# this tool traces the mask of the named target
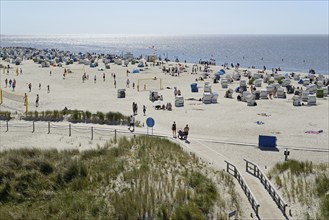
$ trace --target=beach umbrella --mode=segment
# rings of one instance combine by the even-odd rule
[[[135,69],[134,68],[133,73],[139,73],[140,72],[139,69]]]
[[[224,75],[225,74],[225,70],[222,69],[218,71],[219,76],[220,75]]]

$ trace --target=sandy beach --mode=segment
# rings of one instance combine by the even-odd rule
[[[328,118],[328,97],[316,98],[316,105],[293,106],[292,94],[287,94],[287,98],[283,99],[277,98],[256,100],[258,106],[247,106],[246,102],[237,101],[238,93],[234,92],[232,98],[224,98],[227,88],[222,88],[221,83],[213,83],[213,77],[223,66],[210,66],[209,77],[200,82],[199,77],[203,76],[203,70],[191,75],[193,64],[183,64],[187,68],[177,76],[162,72],[163,66],[150,66],[142,68],[138,68],[136,64],[125,67],[120,65],[112,64],[110,69],[106,69],[104,64],[100,60],[97,68],[91,68],[86,65],[74,63],[68,66],[43,68],[31,60],[24,60],[21,65],[17,66],[4,61],[0,62],[4,67],[9,64],[12,68],[8,74],[1,69],[0,85],[4,91],[17,94],[27,93],[29,100],[29,111],[62,110],[66,107],[73,110],[75,109],[93,112],[119,112],[128,116],[132,114],[132,102],[138,103],[138,114],[134,117],[141,122],[142,127],[136,127],[135,132],[129,132],[126,126],[116,126],[81,124],[73,124],[72,136],[68,136],[68,122],[53,122],[52,126],[60,128],[52,130],[51,134],[47,134],[47,122],[36,122],[36,132],[31,133],[31,123],[19,119],[24,113],[25,107],[20,103],[4,98],[0,111],[11,111],[17,117],[9,122],[13,126],[6,133],[6,121],[1,121],[1,133],[0,150],[16,148],[40,148],[75,149],[84,150],[94,148],[103,144],[115,136],[110,130],[118,129],[118,136],[131,136],[137,133],[152,132],[146,126],[146,119],[151,116],[155,122],[153,133],[157,135],[165,136],[179,143],[187,150],[195,153],[218,169],[226,169],[225,159],[231,162],[243,170],[245,165],[243,159],[248,159],[256,163],[264,170],[271,168],[274,164],[284,160],[283,150],[289,149],[291,159],[308,160],[314,163],[328,163],[329,159],[328,146],[329,129]],[[258,141],[259,135],[273,136],[277,138],[277,151],[263,151],[258,148]],[[171,125],[175,121],[178,129],[183,129],[187,123],[190,128],[188,144],[181,140],[172,138]],[[199,100],[203,97],[204,83],[208,81],[213,92],[218,92],[218,103],[206,104]],[[175,107],[174,87],[180,90],[184,100],[184,107]],[[151,87],[162,96],[163,100],[153,102],[149,100]],[[5,78],[17,81],[15,91],[5,87]],[[155,106],[172,103],[172,111],[164,110],[156,110]],[[248,82],[248,78],[243,76],[243,69],[255,74],[260,70],[239,68],[241,79]],[[126,98],[118,98],[117,89],[126,89]],[[99,129],[91,140],[89,130],[91,126]],[[198,83],[198,92],[191,92],[190,83]],[[234,81],[227,87],[235,90],[239,85],[240,81]],[[179,66],[175,61],[163,64],[166,68]],[[35,107],[35,100],[38,93],[40,98],[39,107]],[[292,78],[292,85],[306,88]],[[228,69],[225,75],[233,75],[235,69]],[[64,68],[72,70],[63,78]],[[81,80],[85,71],[90,79]],[[266,87],[268,83],[262,83],[262,87],[257,87],[256,91]],[[142,105],[146,105],[146,116],[142,112]],[[138,79],[152,79],[141,81],[137,92]],[[22,74],[16,74],[17,67],[22,69]],[[133,69],[143,69],[138,73],[133,73]],[[28,86],[29,82],[33,86],[30,93]],[[307,73],[295,73],[305,77]],[[114,73],[116,77],[116,89],[114,85]],[[162,79],[162,88],[160,91],[160,79]],[[127,78],[131,82],[127,88]],[[78,130],[79,126],[87,129]],[[46,91],[49,84],[50,92]],[[282,70],[279,74],[286,74]]]

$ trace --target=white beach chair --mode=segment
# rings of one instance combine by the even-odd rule
[[[316,84],[318,88],[322,88],[323,86],[323,80],[321,80],[317,81],[317,84]]]
[[[311,85],[306,86],[306,92],[307,90],[310,94],[314,94],[316,92],[317,88],[318,87],[314,84],[309,84]]]
[[[294,74],[294,79],[295,81],[299,81],[300,79],[300,74]]]
[[[306,86],[310,84],[310,79],[306,78],[304,79],[303,80],[303,85]]]
[[[211,104],[212,102],[212,94],[209,92],[204,92],[203,95],[202,102],[205,104]]]
[[[246,80],[240,80],[240,87],[247,86],[247,84]]]
[[[204,92],[208,92],[211,93],[211,86],[209,82],[205,82],[204,85]]]
[[[261,89],[260,92],[260,99],[268,99],[268,93],[267,89]]]
[[[314,94],[309,94],[308,97],[307,104],[310,105],[316,105],[316,95]]]
[[[301,106],[301,97],[298,95],[294,95],[293,98],[293,106]]]
[[[308,91],[303,91],[302,94],[301,98],[303,102],[307,102],[308,101],[309,93]]]
[[[284,88],[278,88],[277,93],[277,98],[286,98],[286,91],[285,93]]]
[[[285,87],[291,84],[291,80],[289,78],[285,78],[282,82],[282,87]]]
[[[221,79],[221,84],[222,88],[228,88],[228,83],[227,79]]]
[[[211,98],[211,103],[217,103],[218,96],[219,94],[215,92],[213,92]]]
[[[183,107],[184,105],[184,97],[182,96],[176,96],[175,99],[175,107]]]
[[[262,85],[262,79],[256,79],[255,82],[255,87],[261,87]]]

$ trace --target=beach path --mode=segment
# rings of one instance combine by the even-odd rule
[[[196,154],[196,155],[201,157],[201,158],[214,166],[219,169],[226,169],[226,165],[225,160],[229,161],[234,163],[245,180],[251,191],[260,205],[259,210],[259,218],[262,219],[285,219],[285,218],[279,209],[270,195],[266,190],[262,184],[259,179],[246,172],[245,168],[245,164],[242,160],[236,162],[237,158],[229,158],[224,155],[224,153],[221,153],[220,149],[213,146],[208,146],[207,143],[194,139],[188,144],[184,144],[185,149]],[[238,182],[236,180],[237,188],[241,189]],[[244,196],[244,191],[240,190],[241,196]],[[246,196],[243,198],[247,200]]]

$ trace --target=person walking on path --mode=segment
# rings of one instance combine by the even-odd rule
[[[189,127],[187,123],[184,129],[185,142],[188,142],[188,140],[187,140],[189,132]]]
[[[173,134],[173,138],[176,138],[176,125],[175,121],[174,121],[171,128]]]
[[[36,102],[36,107],[40,106],[39,105],[39,95],[37,93]]]
[[[131,115],[129,121],[129,128],[128,128],[132,133],[134,130],[134,129],[135,119],[133,115]],[[131,126],[133,129],[133,130],[131,130]]]

